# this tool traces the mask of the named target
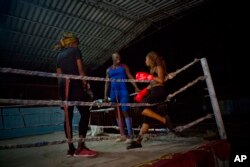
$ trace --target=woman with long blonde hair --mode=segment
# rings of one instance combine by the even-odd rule
[[[163,102],[166,98],[167,97],[165,91],[164,84],[167,79],[172,79],[175,75],[176,74],[172,73],[167,74],[165,61],[164,61],[163,57],[159,56],[156,52],[152,51],[146,55],[146,59],[145,64],[149,67],[150,71],[150,73],[149,74],[144,72],[138,72],[136,75],[136,79],[141,80],[152,80],[148,86],[144,89],[142,90],[136,95],[135,100],[136,102],[149,103],[159,103]],[[143,138],[143,135],[147,133],[149,128],[152,123],[156,120],[160,122],[165,125],[168,129],[173,130],[172,124],[168,116],[167,115],[163,115],[157,114],[158,110],[157,106],[150,107],[146,106],[148,107],[142,107],[140,108],[142,112],[141,113],[144,117],[142,126],[140,130],[138,138],[130,144],[127,148],[128,149],[138,148],[142,147],[141,142]]]

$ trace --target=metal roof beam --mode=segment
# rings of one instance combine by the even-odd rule
[[[155,6],[150,4],[146,2],[144,1],[146,0],[139,0],[140,2],[152,8],[153,9],[160,9],[156,7]],[[163,11],[160,12],[167,15],[169,15]],[[170,2],[174,1],[172,0],[168,1]]]
[[[199,4],[205,0],[190,0],[189,2],[183,3],[184,2],[180,1],[181,4],[177,5],[177,6],[172,8],[167,12],[166,13],[170,14],[168,15],[173,15],[184,11],[185,10],[192,8],[196,5]]]
[[[103,2],[99,0],[80,0],[80,1],[85,3],[89,5],[91,5],[97,7],[101,9],[104,9],[110,12],[111,13],[113,13],[124,18],[134,22],[138,22],[138,20],[142,17],[140,16],[136,13],[126,10],[119,8],[121,7],[114,6],[114,4],[110,5],[112,3]]]
[[[29,36],[33,38],[36,37],[34,38],[39,38],[45,40],[53,41],[54,44],[57,40],[51,39],[52,38],[47,38],[39,36],[33,36],[29,34],[25,33],[23,33],[11,30],[5,30],[0,28],[0,31],[7,31],[12,33],[16,33],[16,34]],[[24,43],[20,43],[10,42],[8,43],[13,43],[11,44],[27,47],[34,48],[38,50],[44,50],[49,51],[53,52],[51,51],[56,52],[51,49],[43,48],[39,48],[35,46],[27,45]],[[106,50],[106,48],[101,48],[95,47],[80,43],[79,47],[82,47],[90,49],[101,50]]]
[[[33,3],[28,2],[24,0],[21,0],[22,3],[25,3],[31,6],[33,6],[37,8],[42,8],[40,9],[46,10],[50,12],[54,13],[68,17],[72,19],[75,19],[79,21],[84,22],[97,26],[107,29],[114,31],[124,32],[122,31],[124,30],[116,29],[116,28],[104,25],[103,25],[99,23],[87,20],[84,20],[79,18],[66,13],[58,10],[46,7],[45,7],[38,5],[37,5]]]
[[[102,4],[107,6],[107,8],[115,12],[118,11],[129,14],[131,15],[131,14],[135,17],[137,21],[141,19],[143,16],[138,14],[138,13],[135,12],[119,6],[110,2],[106,0],[103,1],[105,2],[102,2]],[[101,3],[100,1],[99,3]]]
[[[21,18],[16,16],[4,14],[2,14],[0,15],[5,16],[13,18],[20,20],[21,20],[37,24],[47,26],[47,27],[56,29],[62,31],[66,31],[64,30],[68,31],[72,31],[71,30],[65,29],[63,29],[59,27],[50,25],[43,23],[42,23],[35,21],[30,20],[25,18]],[[106,39],[92,35],[85,34],[80,32],[74,32],[78,35],[80,35],[85,36],[90,38],[94,38],[100,40],[106,41],[110,41],[110,39]]]

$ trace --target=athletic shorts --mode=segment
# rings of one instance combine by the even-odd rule
[[[129,95],[127,90],[120,90],[116,91],[111,91],[110,94],[111,102],[114,103],[129,103]],[[121,111],[125,112],[128,111],[129,111],[129,107],[127,106],[121,106]]]
[[[149,94],[143,98],[142,103],[148,103],[152,104],[164,102],[167,96],[166,95],[164,86],[158,86],[154,87],[149,90]],[[166,113],[158,111],[158,105],[154,106],[146,107],[140,107],[140,109],[138,109],[142,112],[144,109],[148,108],[161,115],[163,115]],[[145,116],[144,115],[143,122],[144,123],[150,124],[155,123],[159,123],[158,121],[149,117]]]

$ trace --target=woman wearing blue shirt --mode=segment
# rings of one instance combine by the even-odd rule
[[[109,91],[112,104],[113,103],[129,103],[129,95],[126,82],[106,82],[105,87],[104,98],[106,102],[108,98],[107,93],[108,95],[108,90],[110,87],[110,91]],[[124,79],[128,78],[130,79],[134,79],[134,78],[131,74],[129,69],[127,65],[121,63],[121,58],[119,54],[120,53],[113,53],[112,55],[113,65],[109,67],[106,71],[106,77],[112,79]],[[127,135],[122,134],[121,132],[124,132],[124,129],[120,129],[121,137],[115,141],[125,141],[125,143],[130,143],[132,140],[133,133],[132,126],[132,120],[128,112],[130,107],[126,106],[121,106],[121,111],[125,119],[125,121],[127,129]],[[136,92],[139,91],[139,90],[135,82],[131,82],[134,87]],[[117,122],[119,126],[119,127],[123,127],[122,124],[123,121],[118,121],[118,119],[117,118]]]

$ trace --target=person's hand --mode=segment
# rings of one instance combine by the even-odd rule
[[[90,88],[86,90],[87,95],[88,94],[91,101],[94,100],[94,93],[93,92]]]
[[[135,92],[140,92],[140,90],[137,86],[135,89]]]
[[[105,96],[104,98],[104,102],[107,102],[105,103],[109,102],[108,96]]]
[[[89,90],[90,88],[90,84],[86,81],[81,82],[83,83],[83,87],[85,91]]]

